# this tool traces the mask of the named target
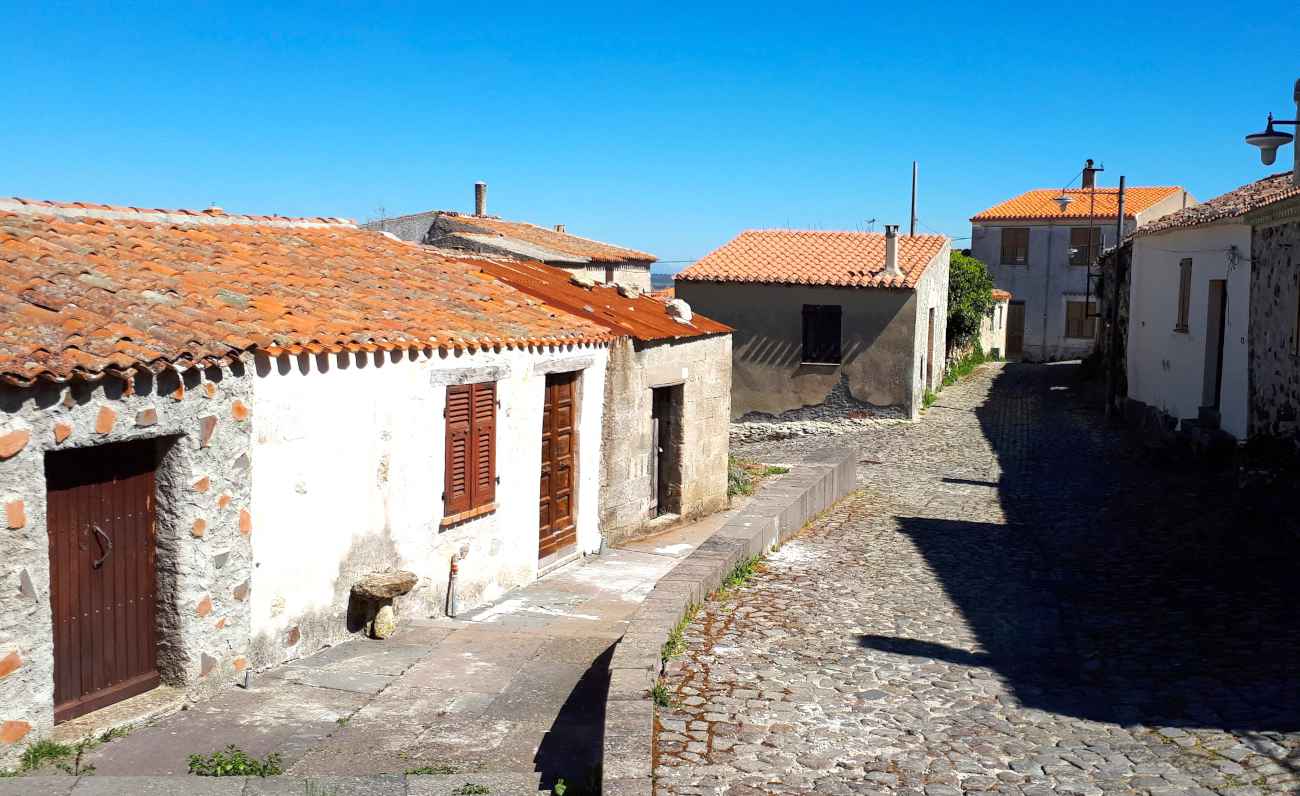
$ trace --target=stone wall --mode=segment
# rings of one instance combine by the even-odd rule
[[[51,607],[45,459],[52,452],[127,441],[155,440],[162,458],[157,478],[156,538],[158,581],[159,670],[165,682],[198,690],[212,684],[228,682],[248,665],[250,537],[259,524],[250,510],[250,378],[239,363],[231,367],[139,378],[0,389],[0,499],[5,505],[4,562],[0,567],[0,766],[12,763],[24,745],[48,735],[53,725],[54,640]]]
[[[1249,335],[1249,434],[1283,437],[1300,443],[1300,358],[1297,354],[1297,318],[1300,305],[1300,207],[1300,201],[1274,210],[1255,227],[1252,240]]]
[[[647,524],[651,499],[651,417],[653,388],[682,385],[681,418],[681,517],[696,517],[716,511],[726,506],[726,474],[731,395],[731,336],[726,334],[646,344],[625,338],[612,345],[605,387],[605,414],[602,445],[600,527],[610,541],[622,540]]]

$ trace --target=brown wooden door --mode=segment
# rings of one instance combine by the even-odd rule
[[[1006,337],[1006,359],[1018,358],[1023,357],[1025,317],[1025,306],[1023,302],[1011,302],[1008,307]]]
[[[546,379],[542,432],[539,521],[539,560],[561,553],[576,544],[576,534],[574,496],[574,478],[577,443],[574,422],[576,373],[549,374]]]
[[[46,460],[51,599],[54,623],[55,722],[64,721],[148,690],[158,684],[155,591],[155,497],[156,443],[152,441],[116,444],[49,454]]]
[[[933,369],[933,363],[935,347],[935,308],[931,307],[928,312],[928,320],[927,347],[925,357],[925,374],[927,388],[933,388],[935,384]]]

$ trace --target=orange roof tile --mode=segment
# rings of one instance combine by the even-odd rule
[[[569,312],[602,325],[621,335],[644,341],[674,339],[731,332],[730,327],[694,312],[690,321],[683,324],[669,315],[665,301],[644,293],[635,293],[607,285],[581,286],[569,272],[533,261],[485,261],[479,265],[484,271],[522,291]]]
[[[1063,192],[1073,200],[1063,212],[1055,199],[1063,193],[1060,189],[1034,189],[996,205],[972,217],[970,221],[1087,220],[1091,218],[1114,218],[1118,211],[1118,188],[1096,188],[1094,201],[1093,190],[1070,189]],[[1125,189],[1125,216],[1131,217],[1150,208],[1159,202],[1184,190],[1177,186],[1131,187]]]
[[[1204,203],[1177,211],[1145,225],[1135,232],[1135,236],[1142,236],[1174,229],[1198,226],[1235,218],[1273,203],[1300,195],[1300,186],[1296,186],[1292,178],[1292,172],[1288,170],[1245,185],[1216,197]]]
[[[430,226],[437,225],[450,234],[479,234],[524,242],[529,248],[536,247],[554,253],[593,262],[640,262],[649,263],[658,259],[655,255],[586,238],[562,231],[523,222],[505,220],[495,216],[478,216],[451,211],[428,211],[428,212],[371,222],[365,226],[381,229],[409,220],[418,220],[427,216]],[[530,253],[530,259],[550,259],[534,249]]]
[[[900,276],[889,276],[884,273],[885,235],[880,233],[780,230],[751,230],[743,232],[734,239],[676,275],[677,280],[695,281],[748,282],[853,287],[913,288],[928,265],[950,243],[944,235],[899,236],[898,252]]]
[[[612,337],[604,327],[555,309],[483,273],[471,258],[451,258],[339,220],[227,215],[221,211],[156,211],[98,205],[42,202],[0,199],[0,308],[10,320],[0,328],[0,378],[13,383],[124,374],[140,366],[152,370],[222,361],[246,352],[365,350],[422,347],[469,349],[603,342]]]
[[[995,288],[990,292],[995,301],[1008,301],[1012,298],[1012,294],[1005,290]]]

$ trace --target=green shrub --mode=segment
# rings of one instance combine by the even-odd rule
[[[250,757],[232,743],[224,749],[207,756],[196,754],[190,755],[188,759],[189,773],[199,776],[221,777],[226,776],[251,776],[264,777],[282,774],[283,768],[280,756],[275,753],[268,754],[264,761]]]
[[[950,259],[946,341],[948,350],[959,348],[978,338],[981,325],[994,309],[992,296],[993,282],[983,261],[954,250]]]

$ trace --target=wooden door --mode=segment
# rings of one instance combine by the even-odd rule
[[[155,499],[156,442],[146,440],[49,454],[46,460],[51,598],[54,624],[55,722],[61,722],[149,690],[159,683],[156,636]]]
[[[1006,359],[1019,358],[1023,356],[1025,325],[1025,306],[1023,302],[1011,302],[1008,307],[1006,337]]]
[[[935,384],[934,380],[933,365],[935,346],[935,308],[931,307],[928,312],[928,321],[927,346],[925,360],[926,388],[933,388]]]
[[[575,460],[577,452],[577,442],[575,426],[575,398],[576,372],[547,375],[546,379],[542,431],[542,445],[539,518],[539,561],[563,553],[576,544],[575,504]]]
[[[1221,399],[1227,295],[1227,280],[1208,280],[1208,292],[1206,348],[1202,406],[1212,407],[1216,411],[1221,408]]]

